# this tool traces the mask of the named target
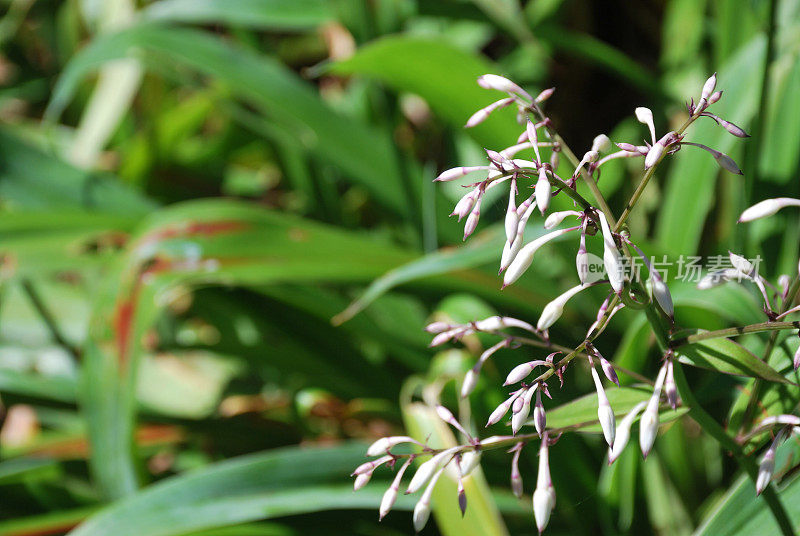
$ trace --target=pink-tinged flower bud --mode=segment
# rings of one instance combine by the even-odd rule
[[[608,455],[608,464],[611,465],[622,453],[630,438],[630,431],[633,423],[639,414],[646,406],[647,402],[640,402],[622,419],[616,429],[616,434],[614,444],[609,448]]]
[[[435,347],[445,343],[457,336],[467,335],[465,334],[471,333],[472,330],[469,330],[462,327],[455,327],[455,328],[439,333],[434,337],[428,347]]]
[[[482,197],[479,197],[476,202],[466,221],[465,225],[464,232],[463,240],[466,240],[475,230],[479,221],[480,217],[480,209]]]
[[[420,489],[429,481],[436,471],[451,460],[454,455],[461,447],[457,446],[445,450],[435,455],[430,459],[420,465],[413,477],[405,493],[410,494],[417,492]]]
[[[665,377],[664,390],[668,402],[674,411],[677,407],[678,395],[677,386],[674,377],[673,363],[671,359],[666,362],[667,372]]]
[[[642,154],[646,154],[648,149],[644,146],[644,151],[643,153],[640,147],[629,143],[615,143],[621,150],[628,152]]]
[[[462,477],[466,477],[479,465],[481,457],[481,452],[477,450],[473,450],[467,452],[462,455],[459,465],[459,470]]]
[[[516,93],[529,99],[532,97],[519,86],[507,78],[498,75],[490,74],[484,74],[477,79],[478,84],[485,89],[491,89],[511,93]]]
[[[518,365],[509,373],[503,385],[505,386],[520,382],[539,366],[548,366],[547,362],[540,360],[535,360]]]
[[[591,151],[596,153],[608,151],[611,146],[611,142],[607,135],[601,134],[595,137],[593,141]]]
[[[535,99],[535,103],[540,103],[545,101],[549,99],[553,94],[555,90],[554,86],[553,88],[549,88],[542,91]]]
[[[431,502],[432,492],[437,482],[443,471],[443,469],[439,469],[433,477],[423,493],[420,499],[415,506],[412,517],[414,529],[417,533],[421,531],[427,523],[431,512]]]
[[[618,386],[620,385],[618,377],[614,369],[613,365],[598,352],[597,356],[599,359],[603,372],[607,379]]]
[[[514,283],[531,265],[536,251],[548,242],[566,233],[578,229],[577,228],[560,229],[547,234],[536,239],[523,246],[508,267],[505,273],[504,280],[504,287]]]
[[[373,472],[363,473],[356,476],[354,483],[354,491],[357,491],[364,487],[371,479]]]
[[[798,348],[795,352],[794,356],[793,357],[793,366],[795,371],[799,369],[800,367],[800,346],[798,346]]]
[[[505,223],[506,238],[509,242],[513,241],[516,236],[519,222],[519,216],[516,211],[516,205],[515,201],[516,197],[516,181],[512,178],[512,184],[510,188],[508,205],[504,223]]]
[[[394,459],[391,455],[387,455],[380,458],[366,462],[357,467],[350,476],[353,476],[370,473],[371,474],[377,467]]]
[[[762,201],[748,208],[742,213],[738,221],[741,222],[748,222],[773,215],[783,208],[790,206],[796,206],[800,207],[800,199],[788,198],[775,198]]]
[[[479,186],[464,195],[455,206],[453,211],[450,215],[458,215],[458,221],[461,221],[466,215],[470,213],[477,200],[481,197],[482,193]]]
[[[756,484],[756,494],[759,495],[764,491],[771,482],[775,465],[775,457],[778,446],[783,442],[785,434],[785,430],[781,430],[765,452],[762,460],[759,465]]]
[[[419,445],[421,444],[414,439],[408,436],[391,436],[379,439],[372,444],[368,449],[366,455],[369,456],[377,456],[389,452],[390,449],[399,444],[406,443],[413,443]]]
[[[515,435],[527,421],[530,411],[531,402],[534,394],[537,390],[538,383],[525,391],[524,395],[519,397],[517,400],[522,400],[523,402],[520,409],[512,415],[512,434]]]
[[[536,394],[536,401],[534,407],[534,412],[533,416],[534,424],[536,430],[540,437],[541,437],[546,427],[546,414],[541,399],[541,389],[537,389]]]
[[[594,366],[592,366],[591,371],[592,377],[594,381],[598,397],[598,417],[605,439],[609,446],[613,446],[616,430],[616,426],[615,417],[604,389]]]
[[[535,331],[532,325],[526,322],[510,317],[493,316],[485,319],[479,320],[474,323],[475,329],[479,331],[496,331],[504,328],[515,327],[531,331]]]
[[[539,455],[539,466],[537,480],[537,486],[534,492],[532,501],[535,520],[538,530],[541,534],[548,524],[550,516],[555,506],[556,501],[556,497],[550,474],[549,466],[548,439],[547,434],[543,435]]]
[[[552,195],[550,182],[547,178],[545,167],[540,167],[538,176],[538,180],[535,186],[536,203],[542,215],[547,211],[550,201]]]
[[[400,467],[390,486],[384,494],[379,509],[379,521],[383,519],[389,512],[396,501],[403,475],[413,460],[411,457]]]
[[[702,89],[701,96],[701,101],[708,101],[715,89],[717,81],[716,72],[711,77],[710,76],[704,84]]]
[[[470,128],[479,124],[489,117],[490,114],[497,109],[508,106],[516,100],[512,97],[508,97],[494,102],[474,113],[468,120],[465,125],[466,128]]]
[[[635,110],[635,114],[637,119],[640,123],[645,124],[648,128],[650,132],[651,136],[651,143],[655,144],[656,140],[655,129],[652,111],[648,108],[644,107],[637,107]]]
[[[446,182],[458,179],[470,173],[477,171],[484,171],[490,168],[487,166],[462,166],[449,169],[441,173],[434,181],[437,182]]]
[[[526,124],[526,131],[529,142],[531,143],[535,153],[537,162],[541,162],[541,158],[540,153],[538,147],[538,136],[536,126],[529,118]]]
[[[510,479],[512,492],[517,498],[521,498],[523,493],[523,482],[519,468],[519,458],[522,448],[522,442],[515,447],[515,448],[511,463],[511,468]]]
[[[499,422],[508,411],[511,407],[516,399],[523,393],[523,390],[518,390],[510,396],[507,400],[503,402],[493,411],[488,420],[486,426],[487,427]]]
[[[708,104],[713,104],[719,101],[721,97],[723,92],[721,91],[717,91],[713,93],[712,93],[708,100]]]
[[[522,247],[522,244],[524,240],[522,234],[517,234],[512,242],[506,241],[501,257],[499,273],[505,271],[517,255]]]
[[[570,216],[574,216],[581,217],[581,212],[570,210],[566,211],[562,211],[551,213],[545,220],[544,224],[544,228],[549,230],[559,225],[566,217]]]
[[[611,285],[615,292],[620,293],[624,286],[624,278],[623,267],[620,254],[617,248],[612,232],[604,214],[598,211],[598,215],[601,225],[604,244],[604,254],[603,256],[605,268]]]
[[[721,126],[728,132],[734,136],[742,138],[747,138],[751,136],[745,132],[742,128],[735,124],[726,120],[719,118],[717,122]]]
[[[653,446],[657,434],[659,423],[659,415],[658,411],[661,392],[665,380],[667,369],[665,364],[660,370],[654,387],[654,391],[640,420],[640,447],[644,458],[646,458]]]
[[[440,321],[435,321],[430,323],[425,327],[425,331],[432,334],[437,334],[447,330],[451,329],[453,326],[446,322]]]
[[[545,306],[537,324],[537,329],[543,331],[549,328],[559,319],[563,312],[563,309],[568,300],[579,292],[587,287],[582,284],[572,288],[560,295]]]

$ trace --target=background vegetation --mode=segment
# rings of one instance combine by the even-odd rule
[[[461,127],[471,113],[497,97],[474,84],[485,71],[506,75],[533,91],[558,87],[547,107],[568,143],[581,153],[601,131],[619,142],[647,137],[631,113],[638,104],[653,108],[659,129],[681,124],[687,100],[715,70],[725,95],[715,111],[753,134],[743,144],[710,122],[699,122],[691,137],[734,156],[746,176],[723,175],[705,152],[682,151],[659,171],[629,223],[648,253],[658,256],[719,255],[730,249],[763,258],[761,274],[795,273],[800,237],[796,210],[747,227],[734,224],[742,208],[767,197],[800,196],[800,3],[795,0],[532,0],[155,0],[4,0],[0,26],[0,383],[4,420],[0,442],[0,535],[67,534],[78,536],[410,534],[412,501],[401,498],[396,511],[378,525],[376,508],[390,477],[386,471],[356,495],[347,474],[363,460],[364,442],[402,429],[442,444],[452,440],[421,399],[471,366],[485,339],[470,339],[464,348],[432,352],[422,328],[433,313],[465,322],[499,312],[533,321],[558,290],[574,285],[574,250],[555,247],[516,285],[501,293],[495,267],[503,242],[503,202],[487,203],[477,237],[459,249],[461,227],[447,216],[460,191],[431,184],[440,169],[483,161],[481,147],[504,148],[522,131],[509,111],[465,132]],[[687,417],[666,426],[646,464],[632,447],[611,469],[604,464],[605,447],[599,434],[566,435],[550,453],[558,502],[548,533],[767,534],[775,524],[731,459]],[[467,490],[471,509],[461,521],[453,489],[437,490],[431,534],[535,534],[528,495],[519,503],[508,490],[509,455],[493,452]],[[680,325],[714,329],[761,320],[750,290],[732,285],[704,293],[671,281]],[[659,358],[643,316],[623,311],[600,340],[599,350],[630,370],[653,377]],[[735,433],[750,394],[750,380],[694,370],[689,379],[700,402]],[[468,408],[479,423],[502,398],[502,377],[524,355],[506,349],[486,372]],[[552,335],[563,344],[578,343],[602,296],[578,296]],[[617,211],[634,189],[639,163],[616,162],[605,167],[600,186]],[[781,496],[793,520],[800,521],[800,490],[790,461],[780,462]],[[759,392],[759,412],[791,411],[800,397],[793,386]],[[550,408],[592,391],[588,374],[572,373]],[[535,482],[536,448],[520,459],[528,494]],[[782,338],[768,361],[783,363],[796,347]],[[752,335],[741,342],[762,355],[767,337]],[[451,407],[457,406],[451,381],[441,394]],[[560,414],[565,421],[581,418],[576,407]],[[783,452],[788,457],[800,446],[794,439]]]

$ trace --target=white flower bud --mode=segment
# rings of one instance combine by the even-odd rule
[[[479,465],[481,457],[481,452],[476,450],[472,450],[464,453],[461,457],[459,466],[460,474],[464,477],[468,475]]]
[[[783,442],[785,435],[785,430],[781,430],[776,436],[773,441],[765,452],[762,460],[759,465],[756,484],[756,492],[759,496],[770,483],[774,472],[776,451],[779,445]]]
[[[409,436],[390,436],[376,440],[367,450],[366,456],[377,456],[386,453],[393,447],[398,444],[405,443],[421,444],[417,441]]]
[[[376,468],[385,463],[392,460],[394,458],[390,455],[387,455],[377,459],[371,460],[362,464],[355,469],[351,475],[352,476],[364,474],[368,473],[372,473]]]
[[[501,261],[499,273],[505,271],[518,254],[522,247],[522,244],[524,240],[522,234],[517,234],[512,242],[506,241],[501,257]]]
[[[661,367],[654,387],[654,391],[642,416],[640,422],[640,446],[643,456],[646,458],[653,446],[657,434],[659,423],[659,416],[658,411],[661,391],[664,383],[667,370],[665,365]]]
[[[624,449],[630,438],[630,431],[633,423],[638,415],[646,406],[647,402],[640,402],[622,419],[616,429],[616,434],[614,442],[608,453],[608,464],[610,465],[617,459]]]
[[[547,177],[546,172],[544,167],[540,167],[537,182],[535,186],[536,203],[543,216],[549,206],[552,193],[550,183]]]
[[[715,89],[717,81],[716,72],[711,77],[710,76],[704,84],[702,89],[701,96],[701,101],[708,101]]]
[[[537,479],[537,486],[534,492],[532,501],[535,520],[540,533],[545,529],[549,521],[550,516],[555,506],[556,500],[556,496],[550,476],[549,463],[549,455],[547,445],[547,434],[545,434],[542,440],[539,456],[539,467]]]
[[[610,140],[606,134],[600,134],[594,138],[591,150],[593,152],[606,152],[610,148],[611,144]]]
[[[367,473],[363,473],[356,476],[354,483],[354,491],[357,491],[364,487],[370,480],[372,476],[372,472]]]
[[[536,392],[538,384],[526,389],[524,396],[519,397],[518,400],[522,400],[523,402],[520,409],[512,415],[512,434],[516,435],[516,434],[526,422],[529,416],[531,403],[533,395]]]
[[[441,321],[435,321],[430,323],[425,327],[425,331],[432,334],[437,334],[450,329],[453,327],[449,323]]]
[[[464,195],[458,202],[454,208],[453,212],[449,215],[457,215],[459,221],[468,214],[470,213],[477,200],[481,195],[480,187],[476,187],[476,188]]]
[[[420,465],[413,477],[406,491],[406,494],[414,493],[420,489],[427,483],[438,469],[452,458],[456,451],[462,447],[456,446],[445,450],[435,455],[430,459]]]
[[[604,245],[604,254],[603,256],[605,268],[611,285],[615,292],[620,293],[624,286],[624,279],[623,268],[620,255],[613,237],[612,232],[604,214],[598,211],[598,216],[600,221],[603,235]]]
[[[775,214],[781,209],[788,206],[800,206],[800,199],[786,198],[784,197],[764,200],[746,209],[741,215],[738,222],[749,222]]]
[[[545,220],[544,224],[544,228],[548,230],[554,228],[560,224],[566,217],[571,216],[581,216],[581,212],[570,210],[565,211],[560,211],[551,213]]]
[[[548,242],[574,229],[560,229],[542,236],[524,245],[520,250],[508,267],[505,273],[504,280],[504,287],[509,285],[516,281],[530,266],[533,260],[534,255],[539,248]]]
[[[507,400],[503,402],[493,411],[488,420],[486,426],[487,427],[499,422],[508,411],[511,407],[517,398],[523,393],[521,389],[510,396]]]
[[[519,86],[507,78],[493,74],[484,74],[477,79],[478,84],[485,89],[491,89],[511,93],[516,93],[530,99],[532,97]]]
[[[389,512],[396,501],[398,494],[401,481],[404,474],[407,469],[412,462],[412,458],[409,458],[399,469],[392,483],[383,496],[379,509],[379,520],[382,520]]]
[[[463,240],[466,240],[475,230],[479,221],[480,217],[480,213],[481,197],[479,197],[476,202],[466,221],[465,225],[464,232]]]
[[[449,169],[441,173],[434,181],[441,182],[445,182],[455,180],[475,171],[484,170],[489,170],[488,166],[462,166]]]
[[[537,104],[545,101],[549,99],[553,94],[555,90],[555,88],[549,88],[544,90],[536,97],[535,101]]]
[[[676,409],[678,397],[677,386],[674,379],[674,373],[672,359],[666,362],[667,372],[665,377],[664,390],[668,402],[674,411]]]
[[[478,372],[474,367],[465,374],[462,385],[461,392],[461,397],[464,398],[468,397],[472,392],[477,384],[478,376]]]
[[[651,146],[646,156],[645,161],[645,169],[648,169],[652,167],[657,164],[664,152],[665,148],[663,144],[659,141]]]
[[[508,205],[504,223],[505,223],[506,238],[509,242],[515,240],[519,223],[519,216],[516,211],[515,201],[516,189],[515,181],[513,181],[510,189]]]
[[[648,108],[644,107],[637,107],[635,110],[636,117],[639,122],[648,126],[651,136],[651,141],[654,145],[656,142],[655,128],[652,111]]]
[[[512,97],[508,97],[494,102],[487,106],[479,110],[472,115],[465,124],[465,128],[470,128],[479,124],[489,117],[490,114],[497,109],[508,106],[513,103],[515,99]]]
[[[538,366],[546,365],[545,361],[537,360],[523,363],[513,368],[509,373],[503,385],[505,386],[520,382],[526,377]]]
[[[720,100],[721,97],[723,92],[721,91],[717,91],[713,93],[712,93],[708,100],[708,104],[713,104]]]
[[[747,276],[752,276],[755,271],[755,267],[745,258],[739,255],[733,253],[729,251],[729,257],[732,265],[738,272]]]
[[[798,348],[795,353],[793,357],[793,366],[795,371],[799,369],[800,367],[800,346],[798,346]]]
[[[596,369],[592,365],[591,372],[596,388],[598,397],[598,417],[605,439],[609,446],[613,446],[615,438],[616,424],[614,414],[607,397]]]
[[[423,493],[420,499],[415,506],[413,513],[413,525],[416,532],[420,532],[424,527],[426,525],[431,513],[431,498],[433,489],[438,479],[441,475],[443,470],[441,468],[432,479]]]
[[[537,324],[537,330],[544,331],[550,327],[559,319],[563,312],[563,309],[567,301],[576,294],[587,287],[582,284],[568,290],[550,302],[545,306]]]

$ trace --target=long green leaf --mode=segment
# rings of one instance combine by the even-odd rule
[[[325,104],[311,87],[278,61],[231,44],[205,32],[156,24],[141,24],[113,34],[98,37],[72,59],[62,73],[54,90],[46,115],[51,120],[59,117],[78,89],[82,80],[101,65],[109,61],[134,55],[144,60],[145,67],[172,68],[176,63],[217,78],[224,82],[236,96],[253,105],[284,127],[298,145],[312,154],[341,167],[348,175],[368,189],[375,198],[387,207],[399,213],[407,212],[406,196],[392,142],[384,133],[338,114]]]
[[[240,26],[286,30],[312,28],[333,18],[330,3],[323,0],[161,0],[151,4],[141,12],[142,19],[197,24],[213,24],[222,23]]]
[[[676,351],[682,362],[695,366],[730,374],[751,377],[757,377],[774,382],[785,383],[789,381],[744,347],[727,338],[719,338],[706,340],[681,347]]]

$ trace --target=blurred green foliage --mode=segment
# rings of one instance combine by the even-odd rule
[[[745,177],[723,176],[707,154],[685,150],[658,172],[629,223],[651,255],[717,255],[732,249],[763,258],[762,272],[771,277],[796,270],[800,233],[796,211],[745,227],[734,224],[742,208],[767,197],[800,196],[800,3],[796,0],[530,0],[66,0],[4,0],[0,26],[0,379],[4,421],[0,444],[0,535],[91,535],[184,536],[339,534],[374,536],[410,533],[412,500],[405,497],[380,525],[375,511],[391,475],[380,471],[366,489],[353,496],[347,474],[363,460],[364,441],[405,429],[442,447],[456,441],[417,399],[433,386],[450,405],[456,405],[454,385],[489,340],[475,337],[461,350],[431,351],[423,327],[432,314],[465,322],[500,312],[534,320],[559,288],[570,287],[574,251],[557,245],[517,285],[500,293],[495,264],[502,246],[503,203],[486,203],[478,234],[460,248],[460,226],[447,216],[461,189],[430,184],[440,169],[483,161],[481,147],[500,149],[512,144],[521,130],[509,111],[465,132],[464,120],[496,97],[474,84],[485,71],[507,75],[533,92],[556,85],[548,110],[561,134],[580,152],[602,131],[614,140],[635,142],[646,135],[631,113],[638,104],[653,107],[659,130],[682,123],[686,100],[714,70],[725,93],[718,112],[754,135],[740,144],[708,120],[692,130],[691,138],[729,153],[743,166]],[[631,448],[610,468],[596,427],[563,437],[551,456],[558,501],[549,534],[767,534],[778,529],[726,454],[690,420],[675,414],[645,464]],[[446,534],[535,534],[528,495],[520,503],[508,492],[508,456],[492,452],[467,490],[472,510],[462,522],[450,484],[436,493],[435,520],[425,531]],[[676,281],[671,284],[680,325],[711,329],[759,321],[755,295],[736,286],[701,294]],[[659,359],[642,314],[624,311],[597,344],[603,353],[631,371],[653,376]],[[718,419],[738,427],[752,380],[696,369],[690,378],[698,398]],[[501,382],[521,353],[503,349],[485,370],[469,408],[477,423],[502,399]],[[585,422],[589,379],[573,373],[554,399],[553,422]],[[578,343],[602,295],[576,296],[552,336],[565,344]],[[618,211],[636,186],[638,165],[620,160],[604,168],[600,188]],[[763,413],[789,411],[800,399],[796,385],[771,384],[759,393]],[[766,337],[747,336],[740,347],[745,376],[775,374],[761,362]],[[799,494],[787,444],[781,495],[792,519],[800,524]],[[766,360],[775,370],[789,371],[790,347],[783,338]],[[535,479],[536,449],[526,449],[520,462],[528,494]],[[644,396],[623,373],[623,389],[608,395],[632,405]]]

